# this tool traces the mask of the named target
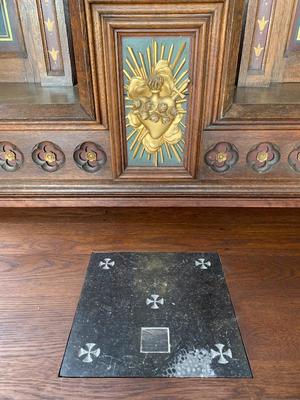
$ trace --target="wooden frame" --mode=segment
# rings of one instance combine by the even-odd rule
[[[70,2],[70,12],[73,16],[74,23],[72,28],[74,39],[74,51],[76,55],[76,68],[78,75],[78,87],[80,102],[79,104],[67,104],[63,105],[51,104],[32,105],[22,104],[10,104],[0,103],[0,121],[5,120],[5,123],[13,122],[13,124],[26,120],[31,121],[42,121],[44,122],[56,120],[68,121],[85,120],[97,120],[96,112],[94,101],[93,89],[90,83],[91,70],[88,52],[86,50],[86,24],[84,11],[82,2]],[[51,79],[51,77],[42,76],[42,79]],[[26,7],[23,11],[26,12]],[[23,3],[20,4],[24,7]]]
[[[235,204],[239,206],[276,206],[283,205],[298,206],[300,202],[299,174],[292,169],[288,161],[289,153],[300,145],[300,105],[268,105],[234,104],[234,93],[239,51],[244,0],[173,0],[171,4],[161,0],[132,0],[77,0],[70,2],[73,24],[73,39],[76,44],[77,75],[80,82],[81,113],[72,119],[58,118],[53,110],[47,120],[33,121],[1,121],[0,126],[0,140],[8,139],[21,147],[28,142],[25,135],[30,135],[30,140],[24,152],[27,167],[18,171],[11,176],[1,174],[0,204],[16,206],[19,198],[23,205],[45,206],[54,205],[105,205],[202,206],[229,206]],[[201,22],[205,41],[201,50],[200,65],[204,72],[196,77],[197,89],[194,106],[199,115],[193,114],[194,118],[190,144],[190,158],[182,169],[161,171],[127,168],[124,153],[122,118],[119,92],[121,87],[117,54],[114,47],[115,39],[113,32],[132,30],[146,30],[144,18],[151,28],[163,31],[195,29],[192,25]],[[50,176],[37,171],[30,163],[30,150],[34,143],[45,139],[55,141],[66,153],[66,168]],[[104,170],[94,175],[87,175],[72,166],[73,152],[76,145],[86,140],[96,140],[107,152],[108,160]],[[248,152],[261,142],[271,142],[280,152],[280,162],[267,173],[260,174],[252,170],[247,161]],[[239,154],[236,164],[227,171],[220,173],[213,170],[205,161],[207,152],[219,142],[232,144]],[[167,27],[172,22],[174,27]]]
[[[292,32],[292,26],[298,7],[298,15],[300,9],[297,0],[281,0],[265,2],[261,0],[250,0],[248,5],[247,22],[246,26],[239,78],[239,86],[260,87],[265,86],[269,86],[271,82],[299,82],[300,72],[299,73],[300,58],[298,53],[289,49],[289,43]]]

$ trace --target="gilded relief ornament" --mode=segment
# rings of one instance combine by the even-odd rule
[[[105,164],[107,160],[107,157],[105,152],[100,145],[93,142],[85,142],[78,146],[77,146],[74,152],[74,160],[78,167],[82,169],[87,172],[93,173],[99,171]]]
[[[44,141],[46,142],[41,142],[34,147],[32,154],[32,158],[35,163],[41,167],[44,171],[49,172],[54,172],[61,168],[65,162],[65,156],[62,150],[55,144],[49,141]]]
[[[205,161],[208,166],[214,171],[220,173],[226,172],[232,168],[237,162],[239,158],[238,150],[233,144],[225,142],[220,142],[213,146],[205,155]]]
[[[250,151],[247,155],[247,161],[254,171],[260,173],[268,172],[275,165],[280,161],[280,153],[276,146],[271,143],[265,142],[267,143],[260,143]]]
[[[188,74],[189,70],[185,67],[187,59],[180,60],[186,46],[185,41],[180,47],[173,60],[174,45],[172,44],[165,55],[166,46],[153,41],[152,46],[147,48],[147,52],[145,56],[138,51],[138,59],[131,47],[126,47],[130,56],[125,60],[128,68],[123,70],[128,82],[125,86],[126,96],[126,108],[130,110],[127,115],[127,126],[132,128],[127,137],[127,141],[133,139],[130,145],[131,159],[142,158],[146,152],[147,160],[152,160],[153,165],[164,164],[165,155],[170,159],[174,156],[179,164],[183,159],[184,141],[184,131],[185,127],[184,120],[186,112],[184,105],[187,101],[187,96],[189,81]],[[145,57],[148,61],[146,66]]]
[[[299,146],[296,148],[289,154],[288,159],[289,164],[295,171],[299,173],[300,171],[300,146]]]
[[[9,142],[0,142],[0,168],[7,172],[14,172],[18,170],[22,165],[24,161],[24,157],[21,151],[13,144]]]

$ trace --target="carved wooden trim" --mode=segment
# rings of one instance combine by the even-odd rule
[[[297,12],[296,8],[297,4],[297,0],[249,0],[247,22],[245,33],[239,78],[239,86],[267,86],[272,82],[286,82],[299,81],[300,73],[298,72],[300,63],[300,56],[292,52],[290,44],[292,35],[296,33],[292,29],[294,16]]]
[[[298,173],[300,172],[300,146],[298,146],[298,147],[291,151],[291,152],[288,157],[288,162],[292,169]]]
[[[247,161],[248,163],[254,171],[260,173],[264,173],[270,171],[272,167],[278,163],[280,159],[280,153],[278,149],[274,144],[270,143],[260,143],[253,148],[247,155]]]
[[[59,33],[59,29],[58,22],[56,6],[54,0],[37,0],[37,4],[39,12],[40,27],[43,41],[44,49],[44,53],[47,70],[47,74],[60,75],[64,75],[64,64],[62,52],[61,41]]]
[[[0,142],[0,169],[7,172],[14,172],[21,168],[22,165],[24,161],[24,157],[22,153],[17,146],[9,142]]]
[[[238,162],[239,156],[238,151],[236,147],[230,143],[220,142],[215,145],[210,149],[208,151],[205,155],[205,161],[208,166],[214,171],[219,173],[223,173],[229,170],[234,167],[234,165]]]
[[[41,167],[44,171],[49,172],[54,172],[61,168],[65,162],[65,156],[63,152],[60,147],[53,143],[48,141],[42,142],[36,145],[32,153],[32,158],[35,163]]]
[[[287,52],[299,52],[300,50],[300,2],[296,0],[295,3],[294,10],[290,32],[289,39],[288,38]]]
[[[239,86],[262,86],[270,84],[274,60],[276,53],[274,40],[278,40],[270,32],[275,32],[278,28],[278,18],[275,20],[276,24],[274,24],[275,6],[279,4],[273,0],[250,0],[248,4],[247,17],[242,54],[241,65],[239,75]]]
[[[240,41],[242,0],[218,1],[209,0],[171,1],[173,2],[144,0],[90,1],[78,0],[69,2],[72,10],[73,31],[80,82],[84,82],[80,89],[83,100],[83,109],[72,109],[72,120],[67,121],[68,111],[61,110],[61,121],[57,124],[54,111],[48,109],[48,121],[44,120],[38,106],[29,111],[20,111],[21,121],[1,121],[0,140],[16,143],[30,162],[25,162],[15,174],[3,173],[0,188],[0,202],[10,198],[22,199],[23,205],[41,204],[41,198],[51,197],[69,205],[80,204],[101,205],[170,205],[174,206],[203,205],[258,204],[262,205],[299,204],[300,194],[299,175],[289,162],[289,156],[300,144],[299,105],[271,105],[232,104],[232,94],[236,76],[238,45]],[[113,49],[118,37],[111,35],[110,26],[118,35],[127,31],[157,29],[174,32],[192,30],[196,31],[201,19],[205,42],[199,61],[205,73],[197,80],[199,113],[194,113],[195,123],[200,128],[188,144],[192,149],[191,164],[180,169],[167,168],[155,175],[152,169],[127,169],[122,153],[122,128],[116,110],[121,110],[120,99],[111,95],[107,89],[117,88],[113,93],[119,93],[122,77],[113,67],[118,59],[118,53],[112,51],[108,54],[107,49]],[[65,166],[54,174],[47,174],[30,160],[33,145],[46,140],[57,143],[64,152],[66,159]],[[87,141],[98,142],[107,154],[107,162],[98,173],[88,174],[74,163],[73,152],[78,144]],[[274,143],[280,152],[280,161],[266,174],[256,173],[247,162],[247,154],[260,143]],[[229,143],[238,150],[239,160],[223,174],[215,172],[205,161],[205,154],[219,143]],[[2,116],[9,115],[10,107],[4,106]],[[42,120],[32,122],[33,114]],[[9,199],[8,203],[16,205],[16,200]]]
[[[31,129],[36,120],[41,130],[45,126],[49,125],[49,120],[54,130],[60,125],[60,129],[64,126],[77,126],[83,123],[86,127],[92,124],[97,125],[97,129],[105,128],[102,116],[99,115],[99,105],[94,99],[94,94],[98,91],[92,84],[92,72],[88,47],[88,40],[86,28],[87,24],[83,0],[69,1],[73,39],[80,104],[67,104],[63,105],[41,104],[0,104],[0,130],[4,130],[11,129],[11,126],[15,126],[19,129]],[[20,9],[20,14],[25,27],[30,25],[31,21],[38,19],[36,8],[36,0],[21,0],[19,5]],[[41,50],[39,55],[43,57],[42,41],[40,44]],[[58,121],[58,125],[53,126],[53,120]],[[51,76],[46,76],[45,79],[51,79]],[[58,4],[63,5],[62,1],[60,0]],[[28,36],[30,31],[26,30]],[[64,66],[66,70],[66,62]],[[29,39],[34,41],[34,38]]]
[[[87,172],[93,173],[98,171],[106,164],[107,158],[105,151],[103,150],[101,146],[93,142],[85,142],[77,146],[74,152],[74,160],[77,166]]]
[[[216,4],[187,4],[176,13],[171,5],[159,2],[159,16],[151,4],[137,5],[133,2],[128,5],[121,1],[110,4],[104,1],[97,1],[92,4],[90,14],[93,19],[95,35],[101,44],[95,48],[101,87],[105,86],[108,100],[108,107],[112,112],[110,113],[109,126],[112,135],[113,157],[113,172],[116,178],[127,179],[163,179],[194,178],[197,170],[197,161],[199,133],[204,122],[202,116],[204,110],[204,118],[208,121],[215,112],[216,103],[212,101],[220,77],[217,73],[219,66],[212,62],[212,54],[220,47],[218,37],[221,33],[221,17],[226,18],[227,8],[220,3]],[[192,72],[192,90],[190,95],[191,115],[198,115],[197,120],[190,118],[188,124],[188,134],[185,151],[188,156],[185,158],[183,167],[139,168],[127,166],[126,143],[124,121],[125,117],[123,113],[124,107],[123,99],[120,94],[123,90],[123,77],[122,66],[120,62],[120,40],[127,35],[155,35],[160,35],[172,36],[188,34],[193,38],[193,48],[191,56]],[[140,18],[139,15],[147,15],[153,22],[149,25],[149,19]],[[104,66],[102,60],[103,48],[106,55]],[[204,60],[211,62],[208,66]],[[106,75],[104,80],[104,70]],[[118,92],[118,97],[114,96]]]

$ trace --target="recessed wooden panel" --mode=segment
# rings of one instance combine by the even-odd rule
[[[127,160],[128,166],[177,166],[183,163],[186,132],[187,114],[190,109],[188,98],[188,89],[190,82],[190,46],[191,36],[144,36],[134,37],[126,36],[121,38],[124,79],[126,133],[127,147]]]
[[[295,11],[291,28],[291,31],[288,44],[287,51],[295,51],[300,52],[300,1],[298,0],[296,4],[295,5]]]
[[[12,26],[10,18],[8,14],[8,9],[7,5],[6,0],[1,0],[0,3],[0,42],[11,42],[14,40],[12,32]]]
[[[22,31],[19,15],[17,4],[15,0],[0,0],[0,57],[11,57],[12,55],[23,58],[26,56],[24,41]]]
[[[166,22],[162,22],[156,30],[147,30],[146,24],[134,20],[137,25],[142,29],[147,36],[156,35],[150,39],[155,47],[155,37],[159,36],[165,39],[165,46],[173,40],[176,35],[179,39],[183,34],[186,38],[183,43],[187,43],[187,38],[193,38],[189,56],[189,77],[182,88],[179,84],[177,88],[175,84],[174,75],[170,78],[170,83],[175,85],[171,90],[171,95],[166,92],[167,101],[171,103],[181,95],[183,100],[187,99],[185,88],[189,90],[189,101],[185,110],[180,103],[169,104],[170,108],[174,106],[176,115],[168,132],[161,121],[155,123],[143,121],[139,134],[146,134],[142,141],[136,135],[134,140],[128,139],[132,133],[133,125],[129,131],[127,126],[133,119],[126,119],[127,113],[123,93],[124,82],[122,54],[122,41],[123,35],[132,37],[132,29],[125,29],[126,23],[122,27],[119,20],[115,26],[110,25],[111,40],[116,34],[116,40],[112,46],[118,55],[115,66],[111,70],[111,74],[115,73],[115,80],[111,81],[118,84],[108,89],[109,95],[118,98],[118,106],[112,108],[112,115],[117,122],[118,119],[118,126],[112,125],[111,134],[118,139],[118,148],[115,147],[114,152],[117,163],[116,168],[116,176],[135,179],[143,176],[154,179],[167,178],[193,178],[196,160],[195,156],[198,146],[199,123],[201,122],[201,102],[195,99],[200,99],[203,89],[203,66],[204,57],[196,60],[196,54],[204,54],[204,22],[198,22],[198,27],[192,29],[188,36],[186,30],[173,31],[165,27]],[[135,163],[137,147],[140,143],[145,149],[141,163]],[[155,94],[150,89],[149,98],[154,102],[161,102],[161,99],[155,99]],[[161,140],[161,145],[155,149],[155,144]],[[135,138],[138,138],[135,146],[133,146]],[[177,98],[175,88],[180,94]],[[198,116],[197,121],[194,117],[195,112]],[[162,125],[159,133],[157,126]],[[180,49],[176,45],[177,55]],[[172,44],[166,49],[170,51]],[[146,148],[152,150],[151,145],[154,151],[147,151]],[[189,22],[184,24],[187,29]],[[155,76],[149,79],[156,80]]]
[[[219,82],[218,69],[221,65],[212,58],[224,44],[219,40],[222,31],[221,18],[226,9],[223,3],[203,3],[179,5],[174,9],[173,5],[158,3],[154,7],[148,4],[135,4],[125,5],[121,2],[110,3],[99,1],[93,3],[88,10],[93,20],[92,42],[96,41],[96,60],[100,81],[100,87],[106,89],[109,114],[109,127],[112,137],[112,149],[113,171],[115,178],[138,180],[143,179],[188,179],[195,178],[198,165],[199,142],[202,126],[215,112],[214,93]]]
[[[0,181],[11,181],[13,186],[15,181],[22,181],[39,179],[52,185],[62,183],[65,181],[76,180],[80,181],[85,184],[89,181],[100,181],[104,182],[112,179],[111,166],[111,159],[109,137],[106,131],[96,135],[94,131],[77,131],[67,132],[62,130],[58,132],[54,132],[50,130],[33,132],[27,131],[9,131],[0,133],[0,145],[9,142],[14,146],[6,149],[7,156],[4,151],[0,151]],[[23,156],[23,161],[21,167],[12,171],[1,166],[1,161],[7,161],[10,167],[9,150],[16,148]],[[40,150],[37,157],[34,156],[36,149]],[[17,152],[14,157],[17,159]],[[55,168],[57,163],[59,168]]]
[[[300,82],[300,57],[299,53],[300,43],[300,6],[298,0],[250,0],[248,7],[247,18],[244,39],[239,78],[239,86],[268,86],[272,83],[296,82]]]
[[[299,181],[300,177],[300,136],[299,131],[283,129],[279,131],[265,130],[260,130],[252,128],[252,129],[242,131],[238,129],[231,131],[225,130],[220,132],[211,130],[203,132],[201,154],[201,165],[199,175],[199,180],[210,181],[226,181],[232,184],[236,184],[240,181],[249,181],[249,191],[250,185],[255,183],[266,184],[281,180],[290,180]]]

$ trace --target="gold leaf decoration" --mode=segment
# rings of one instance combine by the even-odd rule
[[[48,21],[44,21],[48,31],[51,32],[53,32],[54,24],[55,23],[54,20],[50,20],[49,16],[47,20]]]
[[[254,46],[254,51],[257,58],[260,57],[260,56],[264,49],[264,47],[262,47],[260,43],[255,47]]]
[[[262,19],[258,19],[259,29],[261,33],[263,32],[265,28],[269,21],[268,19],[267,21],[264,15]]]
[[[56,62],[58,58],[59,51],[53,48],[50,50],[48,50],[48,51],[54,62]]]
[[[157,41],[153,39],[152,46],[148,46],[145,55],[140,52],[136,55],[132,47],[127,47],[130,57],[126,58],[125,63],[124,74],[129,83],[125,85],[126,99],[126,107],[129,111],[127,115],[127,126],[132,128],[127,137],[127,141],[132,140],[129,148],[132,159],[141,159],[145,154],[148,161],[152,160],[153,165],[164,164],[165,160],[164,153],[170,160],[173,156],[179,163],[183,160],[184,141],[183,130],[185,126],[183,122],[186,112],[183,106],[187,101],[188,86],[190,81],[188,74],[189,70],[183,68],[186,63],[185,57],[178,66],[187,43],[183,43],[173,58],[174,44],[168,48],[165,44],[158,45]]]

